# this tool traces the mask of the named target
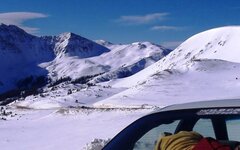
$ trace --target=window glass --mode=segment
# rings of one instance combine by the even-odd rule
[[[226,120],[227,129],[228,133],[229,140],[240,141],[240,118],[235,118],[237,119],[230,119]]]
[[[145,134],[142,138],[137,141],[134,147],[134,150],[148,150],[146,149],[153,150],[155,145],[155,144],[160,137],[164,132],[172,133],[172,134],[174,133],[179,122],[179,120],[177,120],[169,124],[163,124],[155,128],[154,128]]]
[[[195,131],[199,133],[203,136],[205,137],[209,137],[216,138],[215,135],[211,119],[199,119],[196,123],[193,129],[193,131]]]

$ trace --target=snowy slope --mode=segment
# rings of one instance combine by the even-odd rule
[[[178,103],[183,103],[191,101],[236,98],[240,98],[239,90],[240,88],[240,67],[239,50],[240,27],[226,27],[209,30],[196,35],[190,38],[168,55],[156,63],[129,77],[122,79],[117,79],[97,84],[97,86],[91,86],[76,84],[70,84],[70,82],[65,82],[53,87],[48,87],[44,89],[43,93],[36,95],[32,95],[9,105],[10,109],[8,110],[18,114],[15,117],[5,116],[8,121],[0,120],[1,139],[0,143],[3,149],[16,149],[16,144],[18,149],[81,149],[87,143],[96,138],[106,139],[111,138],[124,127],[131,122],[141,116],[154,109],[141,109],[151,105],[156,105],[160,107]],[[60,77],[66,75],[73,77],[83,70],[87,70],[93,64],[93,72],[99,66],[100,69],[94,73],[106,70],[109,72],[100,76],[108,75],[114,76],[125,70],[133,70],[137,66],[144,66],[144,61],[151,60],[151,52],[155,52],[154,49],[145,48],[141,49],[143,43],[135,43],[128,45],[117,45],[103,41],[97,42],[111,50],[103,53],[98,56],[80,59],[76,56],[71,56],[64,54],[50,62],[45,62],[40,64],[40,68],[46,68],[52,77]],[[82,62],[86,62],[87,66],[81,68]],[[136,55],[130,53],[132,49]],[[81,107],[86,105],[95,107]],[[118,110],[111,107],[120,107]],[[127,109],[122,107],[131,107],[131,109]],[[140,110],[132,110],[133,107]],[[106,126],[109,127],[106,131]]]
[[[54,51],[57,56],[57,57],[72,56],[76,56],[79,58],[85,58],[97,56],[101,55],[103,53],[111,51],[105,47],[98,44],[90,40],[80,36],[73,33],[64,33],[57,36],[52,37],[51,41],[49,41],[50,45],[51,45],[54,47]]]
[[[240,40],[240,27],[234,26],[236,27],[228,27],[218,28],[203,32],[191,37],[164,58],[147,68],[132,76],[121,80],[112,84],[113,87],[131,87],[131,88],[102,101],[96,103],[95,106],[117,106],[115,107],[129,106],[129,104],[136,105],[149,104],[153,105],[166,106],[166,105],[191,101],[227,98],[240,98],[239,90],[240,58],[236,56],[240,55],[240,42],[236,42]]]
[[[0,24],[0,57],[1,61],[0,66],[0,93],[9,90],[14,89],[19,80],[26,78],[30,76],[44,76],[52,78],[52,79],[69,76],[78,76],[82,75],[89,74],[89,72],[96,73],[103,72],[107,71],[104,66],[87,61],[76,64],[75,65],[74,60],[79,60],[85,58],[94,57],[110,51],[109,49],[83,37],[76,35],[72,33],[65,33],[58,36],[38,37],[29,34],[24,31],[16,26],[12,25],[8,25]]]
[[[106,53],[100,57],[99,58],[97,61],[104,60],[105,65],[111,65],[113,69],[115,69],[121,67],[128,66],[139,61],[140,60],[146,57],[154,57],[156,54],[156,60],[163,57],[167,55],[171,50],[165,48],[159,45],[154,44],[150,42],[137,42],[130,44],[114,44],[107,42],[109,44],[105,44],[105,46],[112,50],[110,51],[112,52]]]
[[[68,76],[74,79],[78,78],[82,76],[99,74],[102,73],[107,73],[102,76],[107,77],[108,75],[107,80],[114,78],[118,78],[115,74],[116,71],[126,67],[136,66],[138,69],[136,70],[130,70],[131,75],[145,68],[159,60],[163,57],[167,55],[171,50],[165,48],[161,46],[148,42],[139,42],[130,44],[122,45],[114,44],[110,44],[107,41],[108,45],[105,44],[110,51],[105,52],[97,56],[91,57],[86,57],[79,58],[79,55],[71,56],[71,57],[64,55],[60,54],[57,58],[50,62],[46,63],[40,64],[40,66],[47,69],[50,77],[54,79],[58,79],[62,77],[66,77]],[[147,61],[140,67],[138,67],[140,65],[137,65],[143,61]],[[96,82],[103,81],[107,81],[103,80],[96,79]],[[99,77],[102,78],[104,77]]]
[[[240,84],[240,63],[235,63],[219,60],[214,60],[197,60],[192,62],[188,67],[188,71],[184,72],[180,71],[176,69],[168,70],[157,73],[150,77],[141,84],[137,85],[126,90],[101,101],[95,103],[94,106],[97,107],[138,107],[144,104],[152,105],[160,107],[163,107],[174,104],[196,101],[209,100],[225,99],[229,99],[240,98],[240,92],[239,94]]]
[[[16,26],[12,25],[8,25],[0,24],[0,54],[1,64],[0,62],[1,79],[0,92],[14,88],[18,80],[28,77],[31,75],[38,76],[42,75],[47,76],[48,74],[51,78],[53,73],[60,74],[60,77],[68,76],[77,73],[77,75],[87,71],[90,72],[96,68],[101,68],[97,72],[101,72],[105,71],[104,67],[100,66],[90,63],[82,63],[79,70],[75,71],[76,65],[72,64],[73,60],[98,56],[102,54],[110,51],[109,49],[96,43],[92,41],[72,33],[64,33],[58,36],[38,37],[29,34],[24,31]],[[68,60],[73,57],[75,57],[69,61]],[[46,64],[51,64],[50,67]],[[63,69],[70,68],[67,70]]]
[[[148,42],[137,42],[130,44],[114,44],[102,40],[98,43],[102,44],[112,50],[111,51],[111,52],[105,54],[100,57],[101,60],[104,60],[105,65],[111,66],[112,69],[108,72],[102,75],[95,78],[93,82],[97,82],[108,81],[112,79],[116,79],[125,77],[130,76],[134,74],[156,62],[167,55],[167,54],[171,52],[171,50],[155,44]]]
[[[169,50],[157,45],[147,42],[139,43],[135,43],[126,45],[115,45],[111,44],[112,48],[110,52],[104,53],[97,57],[84,58],[80,59],[76,57],[67,57],[57,58],[49,63],[40,64],[42,67],[47,69],[52,77],[58,77],[70,76],[73,80],[81,76],[92,74],[92,75],[97,74],[103,72],[107,72],[104,74],[96,77],[92,82],[96,83],[97,82],[107,81],[111,79],[123,78],[123,77],[131,75],[147,67],[162,58]],[[102,82],[99,86],[87,88],[81,85],[73,85],[67,82],[68,85],[63,84],[52,88],[45,88],[43,95],[33,96],[29,96],[23,101],[19,102],[15,105],[38,109],[43,108],[52,108],[61,107],[76,106],[80,106],[84,105],[91,106],[96,102],[103,100],[116,94],[127,89],[125,88],[112,88],[106,83],[102,84]],[[71,94],[68,94],[68,90],[75,91]],[[145,47],[141,49],[138,47]],[[114,63],[117,61],[119,63]]]
[[[11,25],[8,26],[1,23],[0,28],[0,62],[1,60],[0,67],[0,81],[1,83],[0,88],[0,92],[9,89],[14,88],[16,81],[22,78],[26,77],[30,75],[45,75],[48,73],[45,69],[38,66],[39,63],[49,61],[54,58],[54,54],[49,45],[47,45],[45,41],[37,37],[31,35],[27,33],[21,29],[15,26]]]
[[[149,77],[166,69],[187,69],[186,67],[192,60],[199,59],[217,59],[224,60],[232,62],[240,62],[240,58],[238,57],[240,54],[240,43],[237,41],[240,41],[240,26],[229,26],[225,27],[217,28],[202,32],[191,37],[184,42],[163,59],[160,60],[156,63],[147,68],[135,75],[119,83],[119,85],[123,85],[129,87],[145,81]]]
[[[31,35],[14,25],[8,25],[0,24],[0,61],[1,59],[0,68],[0,93],[16,88],[18,81],[31,76],[44,76],[50,78],[52,82],[62,78],[69,77],[74,80],[81,77],[89,75],[95,75],[117,70],[126,67],[130,68],[136,66],[143,61],[147,60],[144,65],[142,65],[135,70],[129,69],[131,75],[147,67],[151,64],[156,62],[171,51],[158,45],[147,42],[141,42],[125,45],[119,45],[104,41],[98,41],[100,44],[80,36],[73,33],[64,33],[58,36],[52,36],[38,37]]]

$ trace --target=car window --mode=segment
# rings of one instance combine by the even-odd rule
[[[236,118],[238,119],[230,119],[226,120],[227,129],[228,133],[229,140],[238,141],[240,141],[240,118]]]
[[[211,119],[199,119],[194,126],[193,131],[195,131],[199,133],[203,136],[205,137],[209,137],[216,138],[215,135]]]
[[[142,150],[151,149],[153,150],[155,145],[155,144],[160,137],[164,132],[172,133],[172,135],[175,131],[179,122],[179,120],[177,120],[173,122],[168,124],[163,124],[159,126],[152,129],[146,133],[143,137],[138,140],[134,146],[134,150]]]

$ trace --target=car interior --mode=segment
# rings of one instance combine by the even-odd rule
[[[238,150],[240,143],[240,114],[224,113],[219,113],[219,112],[211,114],[198,114],[202,109],[192,109],[190,110],[173,111],[165,112],[160,112],[151,114],[140,119],[130,125],[117,136],[113,139],[111,143],[115,143],[119,147],[111,147],[111,145],[107,145],[105,149],[112,148],[116,149],[137,150],[156,150],[156,144],[162,137],[172,135],[178,134],[182,131],[192,132],[193,131],[201,135],[202,137],[215,140],[222,145],[226,145],[232,150]]]
[[[150,146],[151,144],[147,143],[146,139],[151,137],[151,132],[155,132],[160,134],[160,139],[164,133],[164,135],[173,135],[178,133],[182,131],[194,131],[200,134],[204,137],[216,139],[217,141],[223,145],[227,145],[233,150],[235,150],[240,144],[240,134],[239,129],[233,129],[237,127],[233,125],[236,123],[240,124],[240,117],[232,116],[212,115],[210,116],[206,116],[192,117],[179,120],[177,124],[175,122],[175,126],[170,124],[169,125],[163,124],[166,126],[162,129],[159,127],[163,125],[161,125],[149,131],[137,142],[136,143],[134,150],[141,149],[148,149],[146,146]],[[157,140],[155,139],[154,143],[152,143],[152,146],[150,149],[155,149],[153,148],[155,145]],[[137,143],[141,143],[142,142],[143,147],[141,148],[141,146],[137,145]],[[233,132],[234,134],[236,133],[237,132],[239,133],[238,135],[234,137]],[[165,128],[169,128],[167,129],[163,129]],[[169,130],[170,129],[171,129],[170,133]],[[234,131],[231,130],[235,130],[235,133],[234,132]]]

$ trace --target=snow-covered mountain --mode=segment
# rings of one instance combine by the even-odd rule
[[[160,60],[156,63],[147,68],[135,75],[125,80],[127,84],[120,83],[127,86],[137,85],[135,84],[143,82],[148,79],[147,78],[164,70],[174,69],[183,70],[188,69],[187,66],[191,64],[194,60],[205,59],[218,59],[233,62],[240,63],[240,57],[238,57],[240,54],[240,43],[238,42],[240,39],[240,26],[228,26],[226,27],[216,28],[202,32],[191,37],[184,42],[164,58]]]
[[[158,45],[153,44],[149,42],[139,42],[135,43],[122,45],[118,44],[111,44],[106,47],[111,51],[103,53],[99,56],[83,58],[79,59],[79,57],[62,57],[59,59],[55,59],[53,62],[41,64],[41,66],[49,71],[49,75],[53,78],[59,79],[59,78],[68,76],[74,79],[78,78],[82,76],[90,75],[103,74],[101,77],[94,79],[94,82],[105,81],[112,79],[124,77],[129,76],[145,68],[159,60],[170,52],[170,50],[165,48]],[[122,70],[125,68],[131,68],[134,67],[137,69],[127,69],[128,73],[123,76],[123,72],[118,70]],[[140,62],[141,66],[138,66]]]
[[[57,56],[57,57],[72,56],[76,56],[79,58],[85,58],[97,56],[101,55],[103,53],[111,51],[105,47],[98,44],[90,40],[80,36],[73,33],[64,33],[57,36],[51,37],[48,39],[46,38],[49,43],[53,48],[54,46],[54,51]]]
[[[0,24],[0,57],[1,61],[0,66],[1,74],[0,88],[0,92],[15,88],[18,81],[27,77],[32,76],[47,76],[55,72],[44,67],[44,63],[48,62],[55,65],[53,66],[58,68],[58,64],[54,63],[55,62],[64,61],[65,58],[74,57],[78,59],[92,57],[101,55],[102,53],[109,52],[109,49],[87,39],[72,33],[65,33],[58,36],[38,37],[31,35],[27,33],[23,30],[14,25],[10,25]],[[70,65],[66,63],[64,66]]]
[[[148,42],[139,42],[131,44],[122,45],[118,44],[114,44],[102,40],[95,42],[80,36],[73,33],[64,33],[58,36],[49,36],[39,37],[31,35],[14,25],[8,25],[0,24],[0,31],[0,93],[16,88],[16,85],[21,81],[35,82],[35,77],[43,76],[50,79],[52,82],[60,79],[67,78],[74,80],[84,76],[95,76],[102,74],[105,80],[100,80],[96,77],[96,82],[109,80],[113,78],[124,77],[131,75],[147,67],[151,64],[154,63],[169,53],[170,50]],[[122,72],[119,70],[124,70],[128,69],[128,73],[123,76],[119,76]]]
[[[43,68],[39,67],[38,64],[42,62],[46,62],[50,61],[54,59],[54,53],[49,45],[43,39],[29,34],[24,31],[16,26],[10,25],[8,26],[1,23],[0,28],[0,62],[1,60],[0,67],[0,93],[3,91],[14,88],[17,81],[28,76],[33,75],[46,75],[47,71]]]
[[[56,37],[44,37],[50,47],[51,54],[50,61],[40,60],[38,67],[45,70],[47,75],[53,79],[69,76],[73,79],[83,75],[84,73],[89,74],[104,73],[92,79],[91,83],[103,80],[114,79],[108,82],[97,83],[94,87],[86,84],[75,84],[68,81],[52,86],[45,87],[40,93],[21,98],[0,110],[8,116],[0,116],[10,121],[2,121],[1,145],[9,149],[14,149],[16,144],[23,142],[27,144],[20,144],[20,148],[25,149],[31,147],[39,147],[47,149],[55,148],[60,149],[67,145],[70,149],[78,149],[90,141],[94,138],[107,139],[112,137],[129,123],[157,107],[162,107],[173,104],[212,99],[211,100],[240,98],[239,90],[240,88],[240,64],[239,53],[240,27],[224,27],[203,32],[190,38],[169,54],[155,63],[146,68],[143,66],[154,62],[156,56],[163,56],[167,50],[153,44],[145,42],[141,42],[130,44],[115,44],[104,41],[96,41],[101,45],[107,48],[101,54],[91,57],[68,55],[65,50],[54,51]],[[144,69],[133,75],[119,80],[121,73],[129,73],[139,67]],[[110,127],[108,132],[98,132],[107,126]],[[43,137],[49,137],[39,140],[39,136],[28,136],[31,135],[39,135]],[[48,144],[51,139],[58,139],[57,142],[53,140],[52,144]],[[99,141],[103,141],[97,139],[90,143],[95,144]],[[61,138],[59,143],[58,137],[64,135],[65,138]],[[65,143],[70,140],[70,144]],[[75,131],[78,130],[83,134]],[[81,51],[81,47],[77,53]],[[138,109],[130,109],[134,107]]]
[[[183,43],[178,47],[167,57],[161,61],[158,62],[159,69],[171,68],[175,68],[182,65],[195,59],[217,59],[224,60],[232,62],[240,62],[240,58],[238,57],[240,54],[240,43],[238,42],[240,39],[240,27],[238,26],[227,26],[229,27],[224,27],[212,29],[195,35],[190,38]]]
[[[191,101],[215,99],[239,98],[240,96],[239,92],[240,86],[240,57],[238,57],[240,54],[240,30],[240,26],[232,26],[228,27],[225,27],[213,29],[200,33],[191,37],[170,53],[164,58],[154,64],[130,77],[122,79],[122,80],[113,84],[112,87],[128,87],[130,88],[104,100],[95,103],[95,107],[103,106],[114,107],[130,106],[146,104],[156,105],[163,107],[167,105]]]
[[[111,51],[111,52],[105,54],[102,59],[106,59],[106,65],[111,65],[112,69],[108,72],[95,78],[93,82],[97,82],[108,81],[112,79],[116,79],[130,76],[146,68],[152,64],[156,62],[167,55],[167,54],[171,52],[171,50],[155,44],[148,42],[137,42],[130,44],[114,44],[102,40],[98,43],[102,44],[112,50]],[[121,59],[118,58],[120,57]]]
[[[47,54],[48,59],[39,59],[34,65],[53,81],[62,80],[68,82],[52,87],[47,87],[43,90],[45,94],[25,97],[25,101],[17,104],[33,108],[58,107],[85,105],[111,107],[122,106],[133,107],[145,104],[158,105],[163,106],[174,103],[190,101],[193,99],[198,100],[220,98],[238,97],[238,88],[240,84],[238,82],[240,70],[239,48],[240,32],[240,27],[235,26],[212,29],[195,35],[184,42],[172,52],[169,50],[158,45],[148,42],[137,42],[130,44],[115,44],[102,40],[94,42],[71,33],[66,33],[53,37],[38,37],[32,36],[32,39],[41,40],[45,49],[43,57]],[[92,84],[96,84],[98,86],[92,87],[75,84],[85,82]],[[32,73],[32,68],[27,66],[28,73]],[[4,87],[6,83],[1,81],[1,86]],[[216,95],[216,91],[221,91],[222,94]],[[74,44],[68,47],[69,43],[76,43],[76,48]],[[87,44],[82,47],[81,43]],[[209,91],[208,88],[216,89]],[[190,96],[189,97],[189,93],[194,93]],[[35,73],[41,71],[34,71]],[[229,81],[227,84],[225,80]],[[231,93],[229,91],[236,91]]]

